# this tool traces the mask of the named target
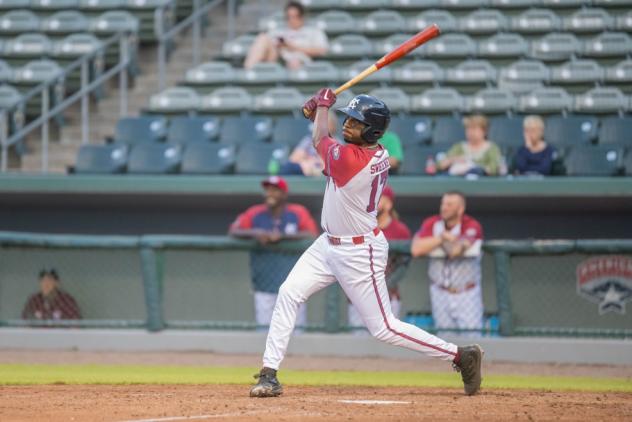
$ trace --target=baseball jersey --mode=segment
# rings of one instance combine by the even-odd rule
[[[45,296],[40,292],[31,296],[25,305],[22,314],[22,319],[52,320],[81,319],[80,309],[75,300],[70,294],[58,289]]]
[[[285,235],[292,235],[302,232],[308,232],[316,236],[318,235],[317,225],[306,208],[297,204],[287,204],[280,217],[274,217],[266,205],[256,205],[251,207],[237,217],[230,228],[247,229],[262,229],[268,231],[277,230]],[[300,255],[289,253],[270,251],[263,249],[250,251],[250,258],[251,278],[254,290],[259,292],[276,293],[294,265]]]
[[[323,204],[321,219],[321,226],[327,233],[337,236],[354,236],[367,234],[377,226],[377,203],[380,198],[382,190],[387,181],[389,168],[388,153],[380,144],[374,149],[363,148],[353,144],[340,144],[330,137],[323,137],[318,145],[317,150],[325,164],[324,173],[327,177],[327,181]]]
[[[469,283],[479,284],[481,280],[481,251],[483,235],[482,228],[479,222],[468,215],[463,215],[461,223],[448,230],[459,239],[468,239],[472,246],[467,250],[463,256],[448,260],[446,253],[441,246],[432,251],[429,255],[430,260],[428,274],[431,282],[445,287],[462,288]],[[416,236],[420,237],[439,236],[447,229],[444,222],[438,214],[424,220]]]

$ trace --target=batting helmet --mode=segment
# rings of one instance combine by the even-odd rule
[[[377,143],[379,139],[383,136],[390,122],[390,111],[384,102],[370,95],[361,94],[353,98],[346,107],[337,110],[342,113],[359,121],[367,125],[362,131],[361,137],[367,142],[372,144]]]

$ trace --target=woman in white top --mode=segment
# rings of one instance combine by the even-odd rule
[[[288,68],[292,70],[300,68],[314,57],[326,54],[328,47],[328,41],[324,32],[316,27],[305,26],[304,8],[302,4],[294,1],[289,1],[285,8],[287,27],[259,34],[250,48],[244,63],[244,68],[248,69],[260,62],[275,62],[282,58]]]

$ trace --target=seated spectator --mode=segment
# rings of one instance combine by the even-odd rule
[[[390,173],[392,174],[396,173],[399,167],[403,161],[404,155],[403,150],[399,136],[395,132],[386,131],[382,137],[378,142],[389,152]]]
[[[447,171],[451,175],[463,176],[470,174],[492,176],[496,176],[502,173],[501,171],[503,159],[500,149],[496,144],[486,139],[488,124],[487,118],[481,115],[472,115],[463,119],[463,123],[465,127],[466,141],[460,142],[452,146],[448,152],[447,157],[439,161],[438,165],[439,171]]]
[[[328,48],[328,41],[324,32],[316,27],[305,26],[305,12],[302,4],[295,1],[289,1],[284,9],[288,28],[282,28],[259,34],[249,50],[244,63],[244,68],[248,69],[260,62],[276,62],[281,58],[289,69],[299,69],[306,63],[311,61],[313,57],[325,55]]]
[[[294,149],[289,157],[287,162],[281,165],[279,173],[283,175],[321,176],[324,169],[324,164],[322,159],[314,147],[311,134],[304,137]],[[334,114],[330,112],[329,117],[329,129],[333,138],[335,136],[337,128],[337,120]]]
[[[544,131],[544,122],[542,118],[538,116],[532,115],[525,118],[523,124],[525,145],[521,146],[516,153],[513,164],[514,173],[524,175],[534,174],[547,175],[551,175],[554,162],[557,158],[557,150],[552,146],[547,144],[543,139]]]
[[[22,319],[39,320],[60,320],[81,319],[81,313],[76,301],[71,295],[60,288],[60,279],[58,274],[55,269],[45,270],[40,271],[39,278],[39,292],[30,296],[25,305],[22,314]]]
[[[261,246],[294,239],[315,238],[318,234],[318,228],[313,218],[307,209],[301,205],[288,202],[288,184],[283,178],[276,176],[271,176],[261,182],[264,192],[264,203],[252,206],[238,216],[229,229],[229,235],[240,238],[255,238]],[[270,250],[263,248],[250,250],[250,260],[251,280],[254,292],[254,306],[256,323],[260,328],[270,324],[279,289],[298,260],[300,254]],[[307,320],[306,305],[302,304],[298,312],[297,323],[299,327],[305,325]]]

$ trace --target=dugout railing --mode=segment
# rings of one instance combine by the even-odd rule
[[[259,247],[254,241],[238,240],[223,236],[191,236],[157,235],[134,236],[68,235],[7,232],[0,233],[0,326],[39,326],[93,328],[145,328],[151,332],[170,328],[265,330],[254,323],[247,252]],[[484,244],[483,286],[485,309],[498,315],[499,327],[484,329],[484,335],[540,335],[570,337],[582,336],[620,338],[632,338],[632,315],[624,309],[632,294],[632,239],[620,240],[567,240],[489,241]],[[82,310],[83,318],[79,320],[36,321],[21,319],[21,310],[28,296],[37,290],[37,274],[41,269],[55,267],[60,274],[63,288],[75,296]],[[347,305],[339,285],[334,284],[310,299],[308,306],[310,313],[305,330],[335,333],[348,331],[345,315]],[[429,310],[428,299],[421,296],[428,290],[425,259],[415,259],[408,271],[406,284],[415,285],[420,296],[408,294],[405,298],[409,308]],[[300,254],[311,241],[288,241],[268,248],[281,253]],[[409,254],[409,242],[391,242],[391,252]]]

